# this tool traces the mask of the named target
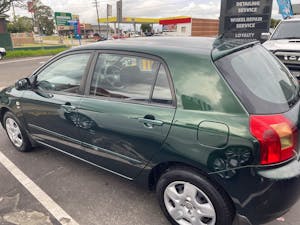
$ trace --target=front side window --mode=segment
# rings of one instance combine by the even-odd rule
[[[38,76],[36,82],[36,86],[44,90],[51,91],[60,91],[72,93],[78,93],[80,84],[84,75],[90,57],[90,53],[79,54],[69,55],[59,59],[53,63],[41,72]]]
[[[161,64],[157,61],[137,56],[133,56],[118,54],[100,54],[98,58],[93,77],[91,82],[90,95],[122,99],[126,100],[149,101],[152,88],[156,79],[157,74]]]

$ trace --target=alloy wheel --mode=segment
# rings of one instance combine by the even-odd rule
[[[6,129],[9,137],[12,143],[17,147],[21,147],[23,143],[23,139],[21,131],[19,127],[19,126],[15,120],[11,118],[7,118],[5,124]]]

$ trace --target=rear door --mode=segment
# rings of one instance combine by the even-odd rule
[[[134,178],[141,171],[156,152],[159,151],[162,144],[166,138],[170,129],[175,111],[175,103],[173,90],[166,65],[156,58],[145,55],[116,52],[112,53],[106,52],[98,55],[94,71],[90,75],[90,84],[87,89],[86,96],[82,99],[78,113],[80,126],[80,133],[84,150],[90,153],[90,157],[88,160],[101,166],[111,171],[129,178]]]

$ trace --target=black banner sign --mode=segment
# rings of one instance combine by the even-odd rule
[[[220,25],[219,30],[220,34],[224,34],[224,38],[250,39],[260,39],[262,33],[269,32],[270,21],[271,17],[273,0],[222,0],[221,5]]]

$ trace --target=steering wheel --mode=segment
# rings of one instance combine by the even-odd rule
[[[121,68],[115,65],[110,65],[112,66],[108,66],[104,72],[104,81],[112,87],[118,89],[123,87],[120,80],[120,74]]]

